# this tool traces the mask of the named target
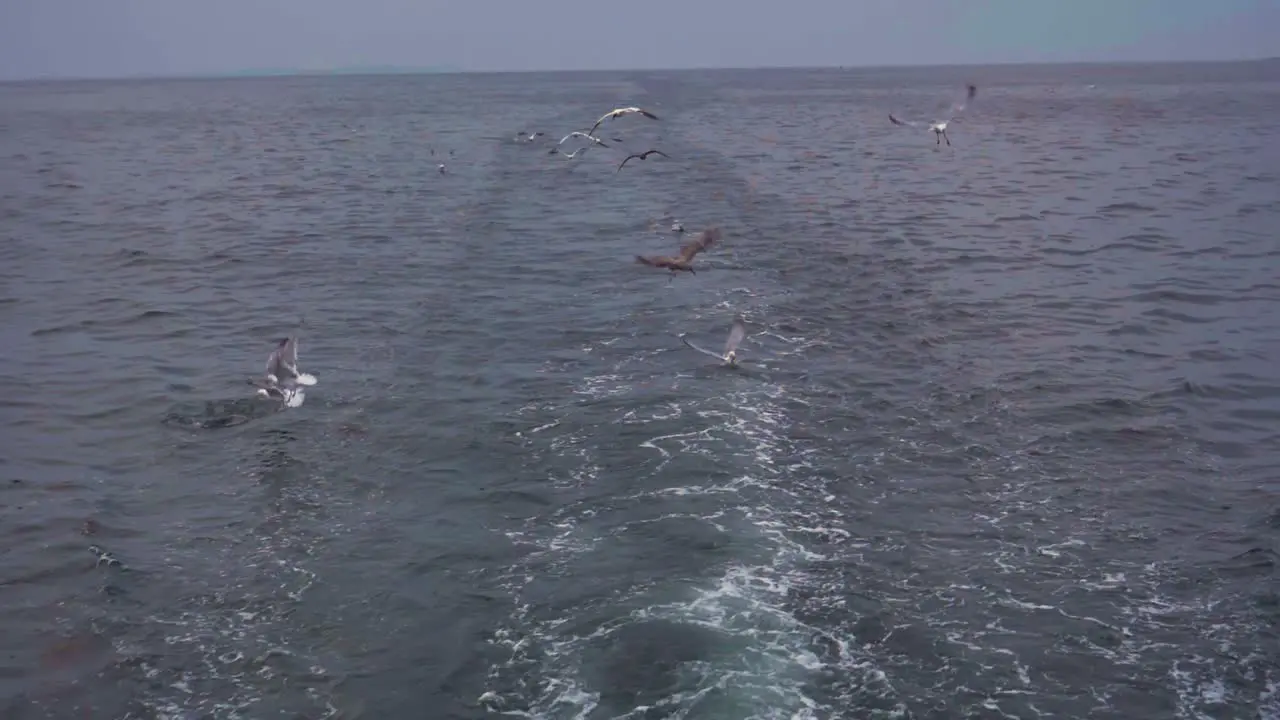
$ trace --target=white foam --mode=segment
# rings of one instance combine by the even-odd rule
[[[756,384],[711,405],[664,404],[659,408],[620,408],[612,424],[669,426],[671,421],[692,413],[704,427],[658,434],[637,444],[656,453],[643,475],[657,477],[676,457],[703,456],[722,464],[741,465],[744,471],[718,482],[649,489],[613,500],[630,508],[661,497],[715,496],[718,509],[703,516],[684,514],[726,533],[732,528],[750,560],[730,564],[704,582],[689,588],[636,584],[610,601],[624,614],[590,630],[570,615],[538,617],[529,610],[533,603],[517,599],[510,625],[497,632],[492,642],[508,651],[508,658],[492,667],[484,704],[508,714],[539,718],[586,717],[602,703],[592,672],[582,672],[591,649],[624,629],[657,621],[707,630],[718,646],[739,648],[735,653],[714,652],[704,659],[677,663],[678,679],[663,698],[630,709],[610,708],[617,718],[641,717],[658,708],[675,717],[714,711],[707,704],[729,703],[738,717],[803,720],[835,713],[810,687],[833,670],[852,679],[864,692],[887,699],[895,695],[883,673],[865,656],[853,652],[849,644],[795,617],[790,608],[795,590],[807,583],[806,564],[825,559],[796,540],[791,535],[820,535],[832,542],[847,542],[848,534],[819,512],[794,513],[772,507],[771,501],[809,505],[794,487],[806,464],[785,441],[789,420],[778,403],[788,397],[784,387]],[[579,556],[614,540],[589,521],[592,511],[563,508],[518,534],[520,542],[532,542],[541,549],[510,570],[508,589],[520,599],[534,578],[570,565]],[[583,480],[596,481],[603,470],[595,460],[594,426],[574,428],[566,411],[558,419],[538,421],[540,443],[559,464],[578,456]],[[571,391],[597,399],[634,394],[647,384],[619,374],[615,372],[582,379]],[[673,516],[659,512],[656,518],[628,522],[628,528]],[[730,509],[738,524],[720,519]]]

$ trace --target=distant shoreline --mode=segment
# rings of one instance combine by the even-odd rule
[[[415,67],[383,66],[353,67],[329,69],[301,69],[253,68],[214,74],[191,74],[179,77],[237,78],[246,77],[318,76],[343,75],[397,75],[420,74],[448,74],[464,72],[461,68],[449,66]]]
[[[449,65],[425,67],[367,66],[327,69],[259,68],[160,75],[104,76],[52,76],[0,79],[0,84],[40,82],[253,79],[251,78],[389,76],[458,74],[496,75],[503,74],[594,74],[648,72],[794,70],[833,70],[856,71],[949,68],[1099,66],[1264,64],[1280,63],[1280,57],[1222,60],[1075,61],[1071,62],[1023,62],[929,65],[855,65],[675,68],[584,69],[474,70]]]

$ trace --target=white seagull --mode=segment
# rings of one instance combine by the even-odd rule
[[[949,122],[966,108],[967,104],[975,97],[977,90],[976,85],[968,84],[965,99],[961,102],[952,105],[946,119],[934,121],[928,124],[928,129],[935,133],[936,144],[940,145],[944,139],[947,145],[951,145],[949,138],[946,133]],[[920,127],[922,123],[918,122],[900,120],[890,113],[889,118],[894,124],[902,126]]]
[[[589,135],[594,135],[595,131],[604,121],[613,118],[617,118],[629,114],[638,113],[655,120],[659,119],[656,115],[642,108],[641,107],[630,107],[618,108],[607,113],[598,120],[596,122],[588,132]]]
[[[745,326],[741,318],[735,318],[724,348],[724,353],[717,353],[700,347],[687,340],[685,333],[681,333],[679,337],[683,343],[693,349],[722,361],[726,367],[738,367],[736,350],[745,337],[746,331]]]
[[[578,131],[574,131],[563,137],[559,142],[558,145],[562,145],[571,138],[580,137],[588,140],[603,147],[609,147],[605,142],[589,133]]]
[[[298,342],[296,336],[290,336],[280,340],[267,359],[265,377],[258,379],[252,379],[248,382],[258,387],[257,394],[266,397],[273,397],[283,400],[288,407],[297,407],[302,405],[305,399],[305,393],[302,386],[314,386],[318,381],[313,375],[299,371],[297,365],[297,352]]]

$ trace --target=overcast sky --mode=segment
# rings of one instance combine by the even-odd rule
[[[1280,56],[1280,0],[539,0],[65,0],[0,0],[0,78],[122,76],[220,73],[252,68],[322,69],[372,65],[451,66],[466,70],[510,70],[940,64],[1081,61],[1234,59]]]

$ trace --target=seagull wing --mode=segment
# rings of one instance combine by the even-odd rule
[[[588,133],[580,131],[573,131],[560,140],[558,144],[562,144],[568,140],[575,137],[580,137],[597,144],[608,147],[604,142]]]
[[[651,119],[658,120],[658,116],[649,111],[639,108],[635,108],[635,111],[640,113],[646,117]]]
[[[680,255],[680,259],[686,262],[691,261],[697,254],[718,242],[721,236],[721,232],[719,228],[714,227],[703,231],[698,237],[681,247]]]
[[[595,123],[587,133],[589,135],[594,135],[597,128],[606,120],[610,118],[615,116],[615,111],[610,111],[597,120]]]
[[[976,85],[971,84],[967,84],[966,94],[963,100],[952,104],[944,121],[949,122],[958,115],[965,110],[968,105],[975,98],[977,91]]]
[[[631,159],[636,158],[643,159],[642,154],[633,154],[626,157],[620,164],[615,172],[619,172],[626,163]]]
[[[600,145],[604,147],[609,147],[603,140],[590,134],[583,132],[579,132],[578,134],[585,139],[595,144]]]
[[[726,342],[724,354],[726,356],[731,352],[736,350],[745,337],[746,331],[745,325],[739,317],[734,322]]]
[[[896,117],[892,114],[889,114],[889,118],[892,123],[900,126],[919,127],[920,123],[912,121],[905,121],[900,119]]]
[[[266,365],[266,373],[282,381],[298,376],[297,365],[297,338],[290,336],[280,341],[278,345],[268,357]]]
[[[723,356],[712,351],[700,347],[688,341],[684,334],[678,336],[683,343],[692,349],[718,359],[719,360],[724,360]]]
[[[661,151],[656,149],[650,149],[643,153],[642,154],[641,159],[646,159],[649,155],[656,154],[666,158],[670,159],[668,155]]]
[[[285,370],[285,366],[283,356],[286,341],[282,341],[270,354],[267,360],[265,370],[267,375],[277,378],[281,377]]]
[[[290,336],[285,339],[281,349],[281,364],[293,377],[298,374],[297,368],[298,356],[298,339],[294,336]]]

